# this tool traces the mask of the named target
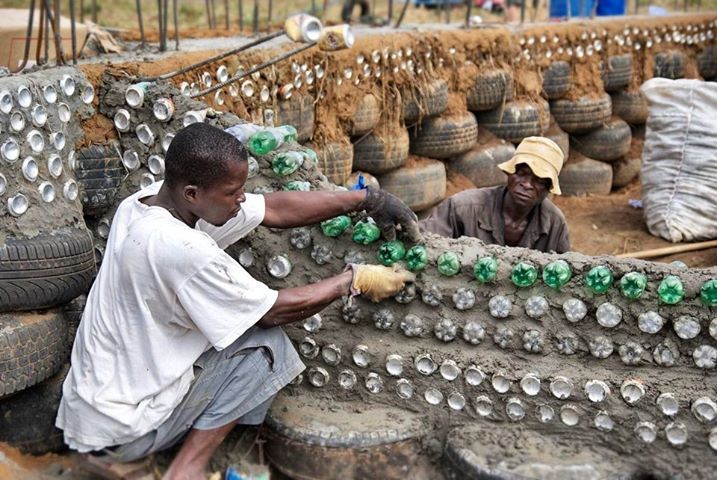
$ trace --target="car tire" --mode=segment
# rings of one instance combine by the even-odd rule
[[[388,132],[379,132],[375,131],[361,138],[353,144],[353,166],[355,170],[360,170],[375,174],[381,174],[397,168],[404,164],[408,155],[409,147],[409,135],[406,128],[398,128]]]
[[[613,55],[608,57],[607,65],[602,64],[604,89],[607,92],[613,92],[629,86],[632,80],[633,74],[633,59],[631,54],[624,54],[622,55]]]
[[[631,125],[640,125],[646,123],[649,111],[646,98],[641,91],[634,92],[622,91],[611,94],[613,114],[618,116]]]
[[[568,160],[570,149],[570,139],[568,134],[560,128],[557,124],[553,119],[549,127],[543,136],[555,142],[559,147],[563,153],[564,161]]]
[[[476,76],[466,95],[468,111],[485,111],[494,109],[502,105],[504,102],[512,99],[513,87],[513,81],[512,72],[501,69],[490,69],[479,72]]]
[[[486,130],[480,129],[478,142],[472,149],[453,158],[448,165],[449,169],[466,177],[477,187],[486,187],[504,185],[507,179],[506,174],[496,166],[508,160],[514,155],[515,149],[512,143],[499,139]]]
[[[653,76],[670,79],[680,79],[684,77],[684,71],[686,60],[685,54],[683,52],[676,50],[656,53],[654,56],[654,69]]]
[[[470,149],[476,143],[478,135],[478,128],[475,116],[467,111],[449,116],[441,116],[428,119],[415,129],[410,137],[410,150],[414,155],[440,159],[447,159]]]
[[[348,132],[350,136],[355,137],[369,133],[374,129],[380,120],[381,110],[380,101],[374,94],[368,93],[362,97],[358,104],[355,112],[348,123]]]
[[[478,123],[490,131],[498,137],[516,143],[518,143],[526,137],[540,135],[542,134],[543,121],[541,118],[541,107],[530,101],[512,101],[496,109],[481,113],[478,117]]]
[[[613,180],[612,185],[613,189],[621,188],[626,186],[636,178],[638,177],[641,169],[641,158],[638,156],[626,156],[617,160],[611,164],[613,171]]]
[[[550,110],[560,128],[570,134],[576,134],[585,133],[600,127],[609,120],[612,112],[611,98],[606,92],[597,99],[586,97],[581,97],[575,100],[564,99],[552,101],[550,105]]]
[[[77,151],[75,174],[80,192],[79,197],[83,206],[83,215],[94,217],[101,215],[117,201],[121,182],[127,174],[116,147],[112,145],[107,146],[94,145]]]
[[[623,120],[617,117],[613,117],[600,128],[583,135],[572,136],[570,142],[571,148],[584,155],[595,160],[611,162],[627,154],[630,149],[632,137],[630,126]]]
[[[353,146],[347,136],[338,139],[327,141],[324,143],[314,143],[311,148],[315,150],[317,154],[318,165],[322,173],[334,184],[341,185],[347,180],[352,170],[354,152]]]
[[[401,91],[402,107],[402,117],[406,125],[412,125],[426,118],[438,115],[444,112],[448,106],[448,84],[443,80],[438,79],[426,85],[414,90],[405,88]]]
[[[277,106],[275,124],[280,125],[284,125],[288,124],[294,126],[297,131],[297,142],[305,142],[313,138],[315,119],[315,100],[313,96],[309,94],[299,95],[295,94],[290,99],[280,101]]]
[[[696,59],[699,73],[703,78],[705,80],[712,80],[717,78],[717,48],[713,46],[708,46],[702,52],[697,55]]]
[[[590,194],[605,195],[609,194],[612,188],[613,174],[612,166],[606,163],[588,158],[574,151],[572,151],[568,162],[564,164],[559,176],[559,182],[563,196],[581,196]]]
[[[543,71],[543,91],[546,97],[550,100],[555,100],[563,98],[568,92],[571,86],[571,69],[569,64],[564,61],[557,61],[551,63],[549,67]]]
[[[420,159],[410,156],[407,165],[378,177],[381,188],[397,196],[410,208],[415,211],[421,211],[438,203],[445,198],[446,190],[446,172],[445,165],[438,160]]]

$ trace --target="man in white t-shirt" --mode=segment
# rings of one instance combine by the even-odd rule
[[[238,140],[221,130],[199,122],[177,133],[166,155],[166,179],[136,193],[121,202],[113,220],[101,268],[91,290],[76,337],[56,423],[70,447],[81,452],[94,452],[90,460],[129,462],[184,441],[164,478],[203,479],[209,458],[235,424],[260,424],[275,394],[305,368],[279,325],[310,317],[341,296],[362,293],[377,301],[397,293],[412,274],[376,265],[353,265],[345,272],[310,285],[276,291],[254,279],[223,250],[259,225],[278,229],[308,225],[352,211],[364,210],[378,222],[386,238],[395,237],[395,223],[414,240],[418,233],[415,216],[399,199],[379,190],[340,192],[274,192],[263,196],[244,193],[248,170],[246,150]]]

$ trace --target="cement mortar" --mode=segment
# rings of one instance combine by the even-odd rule
[[[69,161],[74,152],[73,147],[82,134],[81,121],[94,113],[92,106],[81,102],[81,90],[89,83],[77,69],[65,67],[23,75],[15,75],[0,78],[0,91],[7,90],[12,93],[14,105],[12,111],[19,111],[25,116],[25,127],[19,132],[10,131],[9,114],[0,114],[0,145],[11,137],[16,140],[20,148],[19,158],[11,163],[0,158],[0,171],[7,179],[7,190],[0,198],[0,220],[3,234],[26,238],[68,226],[79,228],[83,226],[81,204],[78,196],[76,200],[70,201],[63,194],[63,187],[67,181],[76,180]],[[17,193],[21,193],[27,197],[30,205],[26,213],[18,217],[9,215],[7,200]],[[28,181],[22,174],[23,159],[31,155],[37,162],[39,169],[38,178],[33,182]],[[32,151],[25,137],[32,129],[42,133],[45,145],[43,151],[38,153]],[[53,154],[58,154],[62,160],[63,167],[61,175],[55,179],[48,171],[48,158]],[[33,95],[32,104],[27,109],[19,106],[16,91],[21,86],[27,86]],[[45,106],[47,113],[47,122],[41,127],[34,126],[31,117],[32,109],[37,105]],[[44,181],[51,182],[55,191],[54,201],[47,203],[42,201],[38,187]],[[76,82],[75,93],[68,98],[62,91],[59,82],[66,74]],[[50,143],[49,135],[54,132],[62,132],[65,137],[65,147],[58,152]],[[51,84],[57,89],[58,99],[54,104],[49,104],[43,97],[42,88]],[[63,102],[69,106],[72,115],[69,123],[62,123],[58,115],[58,107]],[[5,242],[0,238],[0,245]]]

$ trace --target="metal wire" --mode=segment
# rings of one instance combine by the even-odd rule
[[[218,84],[205,90],[189,96],[191,98],[195,98],[203,96],[218,90],[228,85],[248,76],[269,66],[273,65],[290,57],[306,50],[316,45],[318,42],[312,42],[290,51],[276,58],[263,63],[254,67],[247,71],[230,78],[225,81]]]

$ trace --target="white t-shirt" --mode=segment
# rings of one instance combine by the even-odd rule
[[[193,364],[202,353],[212,347],[220,350],[230,345],[259,320],[275,303],[278,293],[252,277],[223,250],[260,224],[265,215],[264,196],[248,194],[240,212],[222,227],[214,227],[200,220],[193,230],[162,207],[144,205],[139,199],[157,194],[161,181],[123,200],[113,220],[102,266],[88,297],[71,356],[72,366],[63,386],[63,395],[56,422],[57,427],[64,430],[65,441],[71,448],[84,452],[129,442],[158,427],[181,401],[193,379]]]

